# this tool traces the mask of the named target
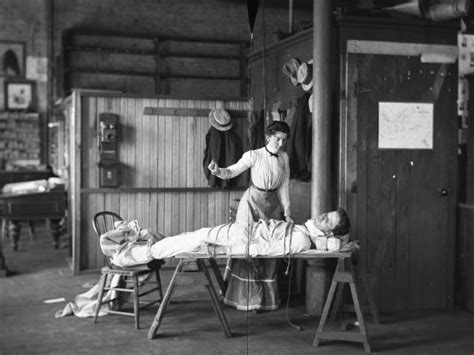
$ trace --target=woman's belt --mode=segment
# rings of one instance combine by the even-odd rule
[[[258,190],[264,192],[273,192],[278,190],[278,188],[272,189],[266,189],[260,188],[254,185],[251,186]]]

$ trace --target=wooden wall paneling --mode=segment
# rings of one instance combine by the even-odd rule
[[[166,117],[159,115],[161,116],[157,116],[158,122],[158,143],[157,141],[158,172],[157,187],[165,187],[165,174],[167,173],[165,169],[165,143],[166,137],[165,133],[166,121]],[[165,207],[165,194],[158,194],[157,198],[158,220],[158,225],[160,233],[164,233],[165,219],[166,208]],[[165,100],[160,98],[158,101],[158,107],[165,107]]]
[[[166,132],[165,127],[166,117],[162,116],[163,115],[159,115],[155,117],[158,121],[158,123],[157,130],[158,128],[157,145],[157,159],[158,165],[157,178],[156,187],[165,187],[165,141],[166,137],[165,132]],[[158,99],[158,107],[165,107],[165,99]]]
[[[457,174],[458,170],[456,162],[457,158],[457,135],[446,132],[457,132],[457,92],[456,87],[457,69],[455,65],[450,64],[447,69],[445,78],[439,94],[435,101],[435,114],[440,116],[435,117],[435,132],[441,132],[433,136],[434,142],[433,159],[438,165],[437,169],[431,170],[433,175],[438,178],[438,190],[431,191],[432,202],[440,205],[443,212],[455,209],[457,198]],[[434,264],[429,274],[437,276],[431,278],[429,285],[429,297],[424,304],[425,308],[432,308],[441,305],[448,307],[453,304],[454,276],[453,264],[456,253],[451,232],[456,230],[453,219],[453,215],[449,213],[447,218],[438,218],[433,227],[435,231],[445,231],[438,234],[439,239],[427,238],[426,242],[430,244],[434,258],[440,262]],[[428,83],[433,86],[439,74],[440,64],[429,64],[428,68],[430,74]],[[442,196],[439,191],[443,188],[448,189],[448,195]],[[451,165],[450,169],[443,168]]]
[[[411,224],[413,235],[410,245],[410,254],[419,256],[411,259],[409,267],[410,271],[409,277],[411,289],[416,291],[411,298],[409,304],[414,306],[417,309],[423,309],[423,300],[426,295],[426,281],[423,276],[424,268],[428,267],[428,260],[425,260],[425,248],[427,248],[426,242],[431,243],[429,232],[431,226],[421,225],[417,222],[423,212],[414,208],[416,200],[422,200],[428,196],[418,188],[411,190],[411,205],[410,209],[412,218],[411,219]],[[423,159],[423,152],[419,151],[414,151],[412,155],[413,161],[417,162],[417,168],[412,170],[412,179],[414,180],[423,181],[426,173],[425,167],[420,163]]]
[[[396,163],[397,187],[396,206],[397,216],[395,229],[396,231],[396,242],[394,246],[394,284],[396,288],[392,294],[395,299],[393,303],[395,311],[403,310],[408,303],[408,280],[407,276],[410,271],[408,267],[409,253],[410,234],[409,223],[405,222],[409,220],[410,210],[409,211],[410,200],[410,189],[405,187],[410,186],[410,170],[411,152],[408,150],[403,153],[403,157],[399,156]]]
[[[81,232],[88,241],[87,256],[88,259],[86,265],[84,265],[84,269],[95,269],[102,266],[103,258],[96,235],[93,231],[91,223],[93,217],[95,213],[105,210],[107,207],[104,194],[83,194],[84,197],[88,196],[87,197],[89,204],[88,203],[89,208],[83,210],[83,215],[84,227]]]
[[[81,171],[83,176],[82,183],[82,187],[97,187],[96,183],[98,176],[97,170],[93,166],[93,157],[97,150],[97,146],[92,135],[96,136],[97,134],[93,123],[93,119],[97,114],[97,98],[83,97],[82,101],[83,103],[82,107],[84,114],[82,117],[83,123],[82,139],[83,145],[83,149],[81,150],[82,160],[82,166],[85,168]]]
[[[151,100],[147,98],[143,100],[143,105],[142,110],[140,113],[140,119],[142,123],[143,135],[142,155],[143,163],[143,172],[142,187],[151,187],[153,158],[152,151],[153,153],[153,133],[151,130],[151,120],[153,120],[153,117],[143,115],[143,107],[151,107]]]
[[[149,157],[150,171],[150,180],[149,187],[157,187],[158,167],[158,143],[157,139],[158,131],[158,116],[151,116],[146,119],[150,119],[149,135],[150,133],[150,153]],[[150,228],[155,231],[159,231],[157,222],[158,218],[158,201],[156,193],[150,193],[150,200],[149,202],[150,206],[149,210]],[[152,99],[149,101],[150,106],[157,107],[158,105],[158,99]]]
[[[144,120],[142,116],[143,108],[143,99],[139,98],[135,100],[134,124],[136,129],[136,137],[133,149],[135,153],[134,163],[135,161],[135,182],[134,187],[144,187],[144,181],[146,173],[143,154],[144,154],[143,148],[146,144],[143,124],[144,124]]]
[[[202,129],[202,125],[203,117],[194,117],[194,143],[192,155],[195,163],[192,173],[193,175],[193,187],[200,187],[201,185],[200,180],[202,172],[203,150],[201,150],[201,143],[204,139],[205,134]],[[193,194],[193,229],[198,229],[202,224],[201,218],[203,211],[201,207],[201,203],[202,193],[197,192]],[[194,106],[197,110],[202,108],[202,101],[198,100],[194,100]],[[204,136],[199,136],[202,131]]]
[[[177,96],[188,96],[192,93],[198,93],[199,96],[207,98],[221,97],[224,92],[226,96],[236,97],[240,97],[240,80],[218,79],[212,79],[212,80],[196,78],[185,78],[173,77],[166,80],[169,88],[169,92]]]
[[[448,237],[446,241],[446,255],[448,255],[448,259],[446,267],[446,272],[447,282],[446,286],[448,294],[448,307],[453,308],[455,304],[455,289],[458,285],[458,281],[456,277],[458,270],[456,266],[459,251],[456,242],[462,238],[458,232],[457,235],[458,239],[451,236],[457,233],[458,219],[457,213],[449,214],[448,225]],[[449,144],[450,157],[448,163],[449,168],[446,170],[448,187],[450,186],[449,190],[448,211],[457,211],[458,207],[458,197],[460,193],[461,184],[459,182],[461,179],[461,162],[458,156],[458,139],[457,135],[450,135]],[[448,73],[448,78],[450,78],[449,85],[447,89],[451,97],[449,102],[454,112],[457,110],[457,79],[455,79],[458,75],[455,65],[450,65]],[[458,132],[458,120],[454,117],[449,120],[449,132]]]
[[[358,128],[357,124],[358,98],[354,93],[354,84],[359,82],[357,61],[359,57],[354,54],[343,54],[341,60],[341,76],[341,86],[346,92],[346,103],[341,99],[340,106],[341,127],[340,130],[340,150],[339,154],[341,158],[339,170],[339,205],[345,208],[350,218],[351,224],[350,238],[354,240],[359,240],[361,248],[361,260],[367,268],[367,237],[366,233],[358,233],[359,229],[357,225],[357,211],[359,210],[357,204],[357,196],[359,189],[366,189],[366,182],[358,181],[357,176],[358,164],[357,166],[358,151],[361,150],[360,154],[366,154],[366,148],[359,145],[357,140]],[[360,136],[366,136],[363,132]],[[346,68],[350,69],[346,73]]]
[[[212,193],[200,193],[200,205],[197,205],[201,212],[201,216],[200,226],[204,227],[210,225],[209,223],[210,205]],[[202,166],[204,147],[205,149],[205,135],[209,129],[209,123],[208,118],[204,118],[199,120],[199,128],[198,132],[203,132],[199,140],[199,147],[200,157],[199,162],[200,160]],[[204,187],[209,185],[204,175],[203,170],[201,170],[198,175],[199,181],[199,186]],[[209,101],[201,101],[201,109],[210,109]]]
[[[173,137],[172,134],[173,123],[172,120],[172,116],[165,116],[165,156],[164,160],[165,182],[165,187],[172,187],[173,173],[173,158],[171,150]],[[164,220],[166,235],[170,235],[172,231],[172,222],[171,218],[173,214],[172,207],[172,200],[171,193],[166,193],[164,201],[165,201],[163,208],[166,210],[165,221]],[[166,109],[172,107],[172,99],[166,99],[165,104]]]
[[[204,151],[206,147],[205,138],[206,135],[209,130],[210,126],[209,121],[209,116],[205,117],[200,117],[199,120],[198,138],[199,142],[199,152],[198,150],[199,155],[198,160],[200,163],[200,168],[197,169],[198,173],[198,186],[205,187],[209,186],[203,170],[204,168],[202,164],[204,156]],[[201,106],[199,108],[209,110],[212,108],[209,101],[200,101]]]
[[[378,196],[382,195],[382,189],[383,179],[382,175],[383,157],[377,146],[378,139],[376,138],[378,133],[377,121],[378,113],[378,105],[368,103],[365,113],[369,119],[366,123],[362,122],[358,122],[358,127],[362,128],[367,126],[367,140],[364,142],[367,146],[367,153],[364,164],[368,178],[367,185],[367,203],[365,220],[367,220],[368,241],[367,250],[369,256],[373,257],[371,268],[373,275],[377,280],[375,287],[376,303],[380,305],[379,301],[381,296],[380,282],[382,274],[380,267],[383,261],[383,254],[380,248],[381,242],[383,235],[381,232],[381,220],[384,216],[381,207],[372,203],[378,201]],[[373,172],[367,168],[368,162],[372,162],[373,166]],[[357,138],[364,140],[361,133]],[[364,109],[363,105],[359,105],[359,110]],[[369,81],[374,78],[366,78]],[[377,100],[373,96],[371,100]],[[361,81],[359,85],[364,85]],[[362,205],[366,202],[361,201]],[[363,176],[362,174],[357,177]]]
[[[153,157],[152,154],[152,142],[151,121],[153,117],[143,115],[143,108],[151,106],[151,100],[147,98],[142,100],[143,103],[142,110],[139,117],[142,122],[143,136],[142,156],[143,162],[143,170],[142,187],[150,187],[151,185]],[[150,214],[150,205],[151,193],[143,193],[142,198],[141,205],[142,211],[141,215],[143,219],[143,224],[144,228],[150,228],[151,223]]]
[[[397,193],[398,187],[402,188],[399,171],[396,171],[398,151],[390,149],[381,149],[382,167],[381,165],[382,173],[381,199],[383,203],[381,216],[383,220],[380,224],[380,237],[381,243],[379,246],[382,261],[381,265],[380,290],[381,299],[384,299],[384,303],[391,305],[396,304],[396,290],[394,289],[395,269],[397,262],[395,258],[397,233]],[[393,83],[390,86],[386,84],[381,91],[378,97],[379,101],[399,101],[398,97],[399,75],[405,74],[406,68],[401,65],[402,70],[396,65],[397,61],[395,57],[386,56],[386,65],[380,68],[380,77],[384,78],[384,83]],[[379,116],[377,111],[373,128],[375,129],[378,137],[378,126]],[[378,138],[374,141],[378,144]]]
[[[365,85],[358,76],[360,62],[362,57],[355,55],[351,55],[349,59],[349,64],[354,64],[348,68],[354,68],[349,74],[348,87],[346,88],[349,97],[348,116],[348,144],[352,143],[356,152],[352,162],[348,163],[346,180],[353,190],[352,200],[348,198],[346,207],[351,219],[351,229],[355,232],[351,237],[351,239],[360,241],[361,252],[361,256],[365,263],[367,270],[371,271],[373,260],[373,254],[370,252],[375,252],[375,248],[369,249],[369,245],[374,245],[368,241],[374,237],[374,236],[364,232],[367,230],[369,203],[357,198],[359,195],[364,196],[368,196],[368,173],[367,169],[368,151],[368,121],[367,114],[359,114],[368,112],[369,103],[370,99],[368,94],[359,98],[355,95],[353,88],[354,83],[358,83],[358,85]],[[371,275],[373,281],[376,275]],[[354,223],[361,220],[360,224]],[[355,170],[349,170],[350,166]],[[357,210],[357,215],[353,212]]]
[[[128,136],[129,140],[127,140],[127,165],[129,166],[128,173],[128,187],[136,187],[136,170],[135,151],[133,148],[135,145],[138,138],[137,128],[135,122],[135,113],[136,99],[132,98],[127,98],[127,126],[130,133]],[[135,201],[133,193],[126,193],[126,199],[128,208],[126,216],[121,216],[128,220],[135,218],[134,214],[135,212]]]
[[[171,160],[172,175],[171,180],[171,187],[179,187],[179,183],[180,169],[181,162],[179,161],[180,137],[180,123],[179,116],[170,116],[171,126],[171,132],[168,132],[172,138],[171,144],[168,148],[169,159]],[[179,192],[171,192],[171,233],[174,235],[178,233],[180,216],[179,196]],[[171,100],[171,107],[176,108],[179,104],[179,100]]]
[[[128,99],[127,112],[128,121],[130,132],[133,133],[129,136],[130,140],[127,145],[128,152],[127,157],[127,161],[130,167],[129,174],[129,179],[128,183],[129,183],[128,187],[135,187],[137,182],[136,181],[136,169],[137,171],[135,156],[135,151],[134,147],[138,138],[137,128],[135,124],[135,112],[136,100],[132,98]]]
[[[383,202],[382,206],[377,207],[381,210],[380,233],[380,243],[378,247],[380,251],[382,260],[379,280],[380,286],[380,296],[386,304],[394,304],[395,290],[393,289],[394,281],[394,268],[396,261],[394,257],[395,251],[395,241],[397,236],[396,223],[397,184],[399,174],[393,168],[396,163],[396,154],[390,150],[382,150],[381,155],[381,159],[382,163],[380,167],[381,171],[381,199]]]
[[[90,264],[90,236],[87,232],[87,211],[93,209],[95,205],[95,200],[91,201],[89,194],[80,196],[81,200],[81,213],[84,217],[78,221],[80,228],[81,232],[84,231],[84,233],[77,234],[77,239],[79,239],[80,248],[81,248],[80,252],[78,256],[80,260],[79,262],[79,266],[76,271],[87,269]]]
[[[195,57],[166,57],[167,69],[171,76],[187,77],[192,78],[198,76],[204,79],[208,77],[210,79],[220,78],[234,80],[240,84],[239,59],[215,58],[215,59]]]
[[[134,118],[136,130],[135,150],[135,183],[134,187],[144,187],[144,177],[146,173],[145,166],[145,159],[143,155],[143,146],[145,145],[144,138],[145,136],[143,126],[143,122],[144,122],[142,114],[143,112],[143,99],[138,97],[135,101],[135,113]],[[145,208],[143,200],[142,202],[143,194],[141,193],[135,193],[134,196],[134,208],[135,214],[134,219],[138,220],[140,224],[144,224],[143,217]]]
[[[69,64],[71,67],[93,73],[98,72],[110,72],[112,67],[114,72],[123,72],[145,76],[154,73],[155,69],[155,62],[152,55],[145,55],[129,53],[111,52],[77,51],[70,57]],[[137,61],[140,65],[137,70]]]
[[[190,120],[190,116],[179,117],[180,129],[180,149],[179,153],[180,169],[180,187],[187,187],[187,166],[188,146],[188,136],[191,132],[188,132],[188,123]],[[180,217],[179,222],[179,232],[183,232],[187,230],[187,214],[192,212],[188,208],[186,203],[187,201],[185,192],[181,192],[179,195]],[[179,102],[179,108],[188,108],[188,101],[182,98]]]
[[[410,170],[410,163],[412,160],[412,154],[411,150],[403,150],[398,153],[398,159],[396,163],[397,181],[397,202],[396,209],[397,213],[396,236],[396,241],[394,259],[395,279],[394,284],[396,287],[394,294],[395,299],[393,305],[394,311],[403,310],[409,302],[408,290],[409,286],[409,282],[407,276],[410,272],[409,267],[410,241],[411,235],[409,222],[408,224],[410,212],[410,183],[411,179]],[[400,71],[394,75],[404,76],[408,70],[415,73],[420,72],[420,60],[417,58],[410,59],[407,66],[406,61],[404,57],[398,57],[396,67]],[[409,84],[409,81],[402,80],[398,88],[396,95],[401,102],[408,102],[418,95],[414,91],[414,86]]]
[[[108,74],[97,72],[84,72],[77,71],[69,73],[70,82],[74,83],[75,87],[86,88],[92,90],[105,90],[137,94],[147,94],[154,93],[155,87],[154,77],[152,75],[144,76],[143,75],[135,76],[120,74]]]
[[[194,176],[194,170],[200,167],[199,160],[194,160],[194,152],[196,149],[195,143],[196,139],[196,123],[197,117],[190,116],[186,118],[187,140],[186,145],[187,145],[185,161],[186,161],[186,187],[195,187]],[[193,193],[187,192],[185,197],[186,201],[186,209],[187,209],[185,230],[194,230],[194,214]],[[191,109],[195,109],[195,104],[193,100],[187,100],[186,106]]]

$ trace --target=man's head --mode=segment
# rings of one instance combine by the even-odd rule
[[[336,236],[340,236],[348,234],[350,226],[350,221],[348,216],[346,212],[343,208],[339,207],[336,210],[324,213],[313,219],[312,219],[314,224],[318,229],[327,234],[332,234]]]

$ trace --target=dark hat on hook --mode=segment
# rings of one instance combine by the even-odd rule
[[[286,62],[283,66],[282,70],[285,75],[286,75],[293,86],[297,86],[298,85],[297,72],[300,65],[299,59],[293,58],[288,62]]]
[[[221,108],[214,108],[216,109],[212,109],[209,113],[209,123],[216,129],[220,131],[226,131],[232,128],[233,123],[229,114],[227,111]]]
[[[313,83],[313,60],[310,60],[309,62],[301,64],[298,69],[297,74],[297,79],[300,84],[301,84],[304,91],[309,91],[312,89]]]

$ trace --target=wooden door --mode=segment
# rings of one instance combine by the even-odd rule
[[[347,79],[348,125],[348,135],[353,135],[354,145],[348,148],[348,158],[353,160],[353,177],[347,201],[353,223],[352,233],[360,242],[363,260],[374,281],[374,290],[380,311],[387,312],[451,307],[453,302],[454,255],[457,152],[457,72],[454,64],[421,63],[419,56],[359,54],[349,54]],[[430,134],[430,120],[433,128]]]

